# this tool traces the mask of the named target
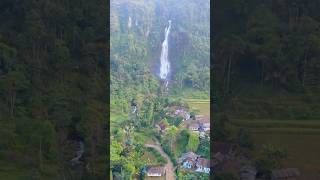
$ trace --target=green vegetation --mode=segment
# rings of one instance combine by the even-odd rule
[[[253,1],[228,0],[215,3],[215,10],[213,16],[216,16],[214,23],[215,31],[215,51],[214,55],[215,63],[215,95],[217,99],[213,137],[215,141],[220,141],[236,143],[248,152],[255,159],[259,159],[258,167],[259,175],[263,174],[266,178],[270,173],[270,169],[282,167],[297,167],[302,172],[301,179],[311,179],[317,175],[320,159],[308,147],[313,146],[315,140],[320,138],[319,130],[320,84],[319,74],[320,70],[319,57],[320,59],[320,34],[318,30],[320,22],[318,8],[319,2],[281,1]],[[286,146],[288,158],[278,158],[279,163],[270,162],[273,158],[261,158],[264,144],[271,144],[276,150]],[[315,161],[319,163],[308,164]],[[302,159],[301,154],[306,155]]]
[[[205,158],[210,159],[210,141],[209,139],[205,139],[205,140],[200,141],[200,145],[199,145],[197,150],[196,153],[197,154],[203,156]]]
[[[158,1],[154,0],[148,1],[128,0],[111,0],[111,17],[110,55],[111,85],[110,90],[111,102],[110,106],[111,112],[111,141],[117,141],[116,151],[112,151],[110,155],[120,158],[111,160],[111,170],[114,177],[127,179],[144,176],[139,172],[146,166],[156,165],[143,160],[148,159],[163,163],[160,155],[143,148],[141,150],[141,154],[137,153],[136,147],[147,143],[154,144],[158,141],[176,166],[176,160],[186,149],[189,139],[189,131],[183,130],[183,117],[171,117],[167,114],[170,110],[170,106],[187,106],[186,98],[194,98],[209,99],[210,74],[209,69],[209,40],[209,1],[205,0],[197,1],[181,0],[183,1],[170,0]],[[169,38],[169,60],[171,65],[168,90],[163,85],[158,76],[161,46],[165,28],[168,24],[168,20],[173,20]],[[207,100],[204,105],[196,104],[192,107],[208,113],[208,109],[201,110],[203,107],[207,108],[209,103]],[[160,132],[158,122],[162,122],[166,129]],[[128,164],[132,168],[127,168]],[[137,158],[129,158],[134,156]]]
[[[191,180],[204,179],[208,179],[210,178],[208,174],[200,173],[194,173],[180,172],[178,175],[178,180]]]
[[[156,162],[160,163],[157,165],[165,165],[167,163],[165,159],[163,158],[159,152],[152,148],[147,148],[147,152],[150,152],[152,154],[156,161]]]
[[[195,152],[198,148],[200,142],[199,139],[199,134],[197,133],[190,133],[189,140],[187,146],[187,151],[190,151]]]
[[[186,99],[185,101],[189,104],[190,108],[196,111],[198,111],[198,114],[206,115],[206,116],[210,117],[210,100],[208,99]]]
[[[76,0],[60,1],[47,0],[39,1],[27,1],[12,0],[0,2],[0,17],[1,21],[0,30],[0,147],[0,179],[105,179],[105,169],[106,163],[105,154],[107,150],[105,132],[108,105],[106,91],[107,87],[106,58],[106,31],[105,27],[106,19],[106,3],[97,0],[80,2]],[[83,139],[85,152],[80,160],[83,163],[72,167],[70,160],[76,156],[76,142]]]
[[[176,142],[176,146],[175,148],[176,156],[179,157],[188,150],[186,149],[188,148],[186,148],[188,144],[190,133],[189,134],[188,130],[184,129],[177,135]]]

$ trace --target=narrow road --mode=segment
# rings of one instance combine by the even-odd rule
[[[161,147],[158,142],[157,144],[145,144],[146,147],[154,148],[155,149],[166,159],[167,163],[165,166],[166,172],[166,180],[176,180],[174,169],[173,162],[172,164],[171,160],[168,155],[164,152],[162,147]]]

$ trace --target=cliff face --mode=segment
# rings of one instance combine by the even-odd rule
[[[121,59],[126,62],[141,61],[145,64],[153,64],[151,71],[155,74],[159,62],[162,40],[163,42],[165,28],[168,24],[168,20],[172,20],[172,27],[169,39],[169,58],[173,68],[172,79],[176,79],[178,73],[187,71],[188,67],[194,65],[198,68],[209,67],[210,15],[210,2],[207,0],[166,0],[162,1],[158,0],[111,0],[110,18],[111,34],[110,40],[111,46],[111,59],[114,61]],[[186,73],[184,78],[187,78]]]

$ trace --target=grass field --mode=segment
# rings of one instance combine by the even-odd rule
[[[292,134],[262,133],[254,133],[253,136],[256,146],[256,152],[259,151],[263,144],[272,144],[283,148],[287,150],[288,154],[288,159],[284,163],[284,167],[292,167],[299,168],[302,174],[301,179],[319,179],[320,175],[320,158],[319,154],[320,150],[320,135],[310,135]]]
[[[300,134],[304,135],[311,134],[316,134],[320,135],[320,121],[316,120],[268,120],[256,119],[254,120],[232,120],[232,124],[236,126],[237,127],[243,127],[247,128],[253,132],[256,133],[269,133],[288,134]]]
[[[320,154],[319,156],[320,148],[320,121],[316,120],[276,120],[258,119],[253,120],[232,120],[232,124],[236,127],[244,127],[250,130],[252,134],[256,147],[255,152],[253,153],[258,153],[261,148],[263,144],[272,144],[283,148],[287,150],[288,154],[288,159],[284,163],[284,167],[294,167],[299,168],[302,174],[301,179],[310,179],[310,180],[320,178]]]
[[[191,109],[199,110],[199,114],[205,115],[209,117],[210,117],[210,100],[208,99],[185,99],[185,100],[189,105]]]

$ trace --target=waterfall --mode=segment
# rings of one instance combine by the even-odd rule
[[[162,80],[166,80],[170,70],[170,65],[168,57],[168,37],[170,32],[171,24],[171,20],[169,20],[169,26],[165,28],[165,38],[162,44],[162,47],[160,61],[160,77]],[[168,84],[169,83],[166,83],[166,87]]]
[[[132,25],[132,21],[131,16],[129,16],[128,23],[128,28],[130,29]]]
[[[80,163],[80,159],[82,156],[84,152],[84,144],[82,140],[81,140],[77,143],[79,143],[77,149],[76,153],[76,157],[75,157],[71,160],[72,164],[73,165],[78,164]]]

